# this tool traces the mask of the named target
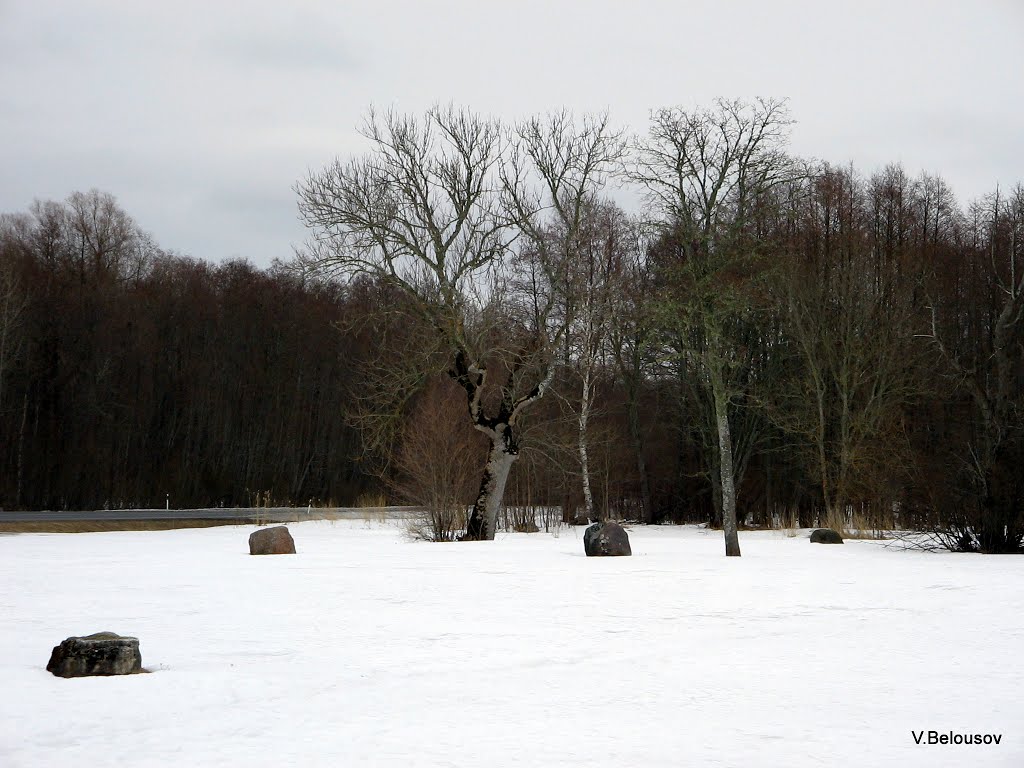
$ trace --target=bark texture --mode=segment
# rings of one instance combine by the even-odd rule
[[[737,530],[736,507],[736,498],[731,435],[729,426],[727,404],[723,386],[717,381],[718,377],[714,377],[713,390],[717,426],[720,461],[720,471],[722,498],[722,522],[727,556],[741,556]]]

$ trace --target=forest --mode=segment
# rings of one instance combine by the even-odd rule
[[[653,524],[699,522],[723,529],[729,554],[742,527],[832,527],[846,531],[930,531],[952,550],[1019,553],[1024,541],[1024,185],[961,202],[939,175],[912,173],[896,164],[870,170],[791,154],[785,101],[721,101],[702,108],[655,109],[644,133],[615,130],[608,115],[546,114],[507,125],[456,107],[435,107],[421,115],[368,112],[363,130],[366,154],[332,161],[294,185],[299,213],[310,240],[266,269],[241,260],[203,262],[156,243],[108,191],[82,191],[0,215],[0,510],[354,504],[369,498],[426,508],[425,537],[489,539],[500,529],[611,519]]]

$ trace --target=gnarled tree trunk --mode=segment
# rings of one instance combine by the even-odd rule
[[[469,517],[466,534],[460,539],[465,541],[494,540],[498,515],[511,467],[520,454],[516,431],[517,421],[524,410],[544,395],[554,376],[554,361],[549,361],[543,379],[521,397],[515,398],[515,378],[520,369],[514,369],[510,378],[502,387],[502,399],[495,417],[486,416],[481,402],[487,375],[487,367],[470,361],[465,352],[460,350],[456,355],[454,367],[449,374],[465,391],[470,415],[474,428],[488,436],[490,447],[477,498]]]
[[[512,465],[518,457],[518,449],[515,443],[510,425],[505,424],[493,429],[480,429],[489,435],[491,443],[478,494],[470,515],[463,540],[493,540],[496,532],[497,520],[507,481]]]

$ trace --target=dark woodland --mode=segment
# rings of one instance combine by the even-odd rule
[[[660,198],[655,151],[683,119],[714,120],[721,110],[697,114],[658,112],[649,136],[636,139],[609,132],[600,121],[577,128],[542,119],[515,127],[512,140],[541,191],[528,198],[511,162],[494,171],[497,236],[470,216],[458,232],[480,225],[467,272],[397,278],[378,268],[354,268],[340,250],[357,247],[350,219],[324,219],[325,201],[356,177],[352,168],[312,175],[295,188],[315,244],[262,270],[243,260],[209,264],[158,245],[106,191],[75,192],[63,201],[26,201],[26,210],[0,215],[0,510],[175,507],[354,504],[368,498],[427,506],[443,539],[474,530],[485,539],[487,520],[458,511],[483,505],[492,462],[503,463],[501,525],[527,530],[535,523],[614,519],[651,523],[686,522],[747,526],[932,531],[954,548],[990,552],[1021,551],[1024,525],[1024,187],[997,190],[975,201],[961,201],[939,176],[796,160],[785,154],[785,116],[755,111],[774,154],[736,172],[732,196]],[[603,152],[601,178],[585,168],[545,176],[545,163],[576,139]],[[639,189],[640,209],[627,214],[617,202],[619,184]],[[492,281],[470,301],[477,269],[489,269]],[[400,126],[388,115],[377,128],[394,140]],[[441,227],[425,256],[440,261]],[[435,180],[448,177],[422,174],[425,201]],[[384,206],[388,225],[407,208]]]

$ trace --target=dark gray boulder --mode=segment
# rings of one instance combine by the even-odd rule
[[[110,632],[101,632],[87,636],[68,638],[59,645],[53,648],[46,670],[57,676],[67,678],[89,676],[104,676],[134,674],[142,671],[138,638],[123,636]]]
[[[612,522],[596,523],[587,528],[584,534],[584,548],[587,556],[631,556],[631,549],[626,531],[619,524]]]
[[[249,538],[250,555],[296,554],[294,541],[286,526],[276,526],[258,530],[252,533]]]
[[[844,541],[840,533],[832,529],[817,529],[811,533],[810,539],[811,543],[834,544],[843,544]]]

